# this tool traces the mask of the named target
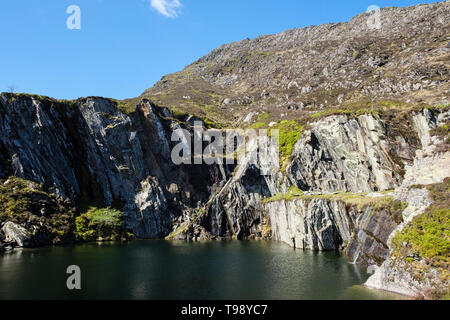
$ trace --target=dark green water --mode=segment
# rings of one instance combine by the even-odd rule
[[[340,254],[332,252],[324,253],[306,252],[295,250],[281,243],[244,241],[195,243],[156,241],[138,241],[124,244],[93,244],[64,247],[33,249],[22,250],[0,256],[0,299],[262,299],[393,299],[399,296],[366,289],[360,286],[367,278],[365,272],[350,264]],[[66,286],[66,268],[70,265],[78,265],[81,269],[82,291],[69,291]]]

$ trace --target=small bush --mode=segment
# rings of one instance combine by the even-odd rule
[[[173,118],[180,120],[183,120],[188,117],[188,114],[186,112],[182,111],[172,108],[168,110]]]
[[[98,208],[92,207],[89,211],[79,216],[75,219],[76,237],[78,241],[112,240],[120,240],[123,236],[123,224],[122,220],[123,214],[121,211],[110,208]]]

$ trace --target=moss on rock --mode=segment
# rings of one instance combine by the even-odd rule
[[[393,256],[409,263],[410,272],[417,281],[424,281],[423,277],[432,269],[438,270],[439,276],[443,283],[450,281],[450,195],[450,178],[447,178],[443,183],[427,186],[426,187],[430,192],[433,199],[434,203],[426,209],[424,213],[414,218],[402,231],[398,232],[392,240]],[[432,298],[442,298],[449,295],[448,286],[446,291],[441,288],[437,288],[432,294]]]
[[[0,224],[10,221],[22,225],[26,225],[28,229],[32,229],[34,234],[36,245],[66,243],[73,241],[73,219],[74,215],[72,209],[65,206],[60,203],[54,194],[44,190],[43,185],[16,177],[10,177],[5,181],[0,181]]]

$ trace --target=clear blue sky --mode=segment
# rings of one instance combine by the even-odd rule
[[[294,28],[331,22],[343,22],[364,11],[372,4],[380,6],[407,6],[420,3],[429,3],[438,1],[414,0],[307,0],[153,0],[160,12],[151,6],[151,0],[0,0],[0,91],[7,91],[9,85],[15,85],[17,92],[33,93],[68,99],[92,95],[105,96],[119,99],[137,96],[167,73],[176,72],[221,44]],[[68,30],[65,21],[70,15],[66,13],[67,6],[75,4],[81,8],[81,30]],[[170,8],[164,6],[164,2],[172,3],[176,4]],[[175,12],[176,17],[166,17]]]

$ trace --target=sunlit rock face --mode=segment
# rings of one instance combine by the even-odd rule
[[[389,190],[397,187],[402,177],[396,171],[396,165],[389,156],[391,145],[395,143],[394,137],[389,138],[385,122],[370,115],[365,115],[351,120],[344,116],[329,117],[313,125],[312,129],[304,135],[303,139],[299,141],[294,152],[294,159],[287,170],[290,180],[303,190],[325,192],[343,191],[348,192],[365,192]],[[412,153],[414,146],[404,145],[405,153]]]
[[[164,119],[168,116],[168,110],[153,105],[148,101],[144,101],[138,105],[135,113],[130,116],[118,111],[114,101],[96,97],[77,100],[71,103],[36,97],[3,94],[0,98],[0,142],[2,153],[1,170],[2,178],[12,175],[44,184],[47,189],[51,188],[61,201],[68,201],[75,205],[81,202],[119,207],[125,211],[125,226],[139,237],[146,238],[161,238],[168,234],[174,219],[182,214],[186,207],[195,207],[198,202],[206,201],[217,182],[223,178],[217,167],[204,165],[179,167],[172,164],[170,152],[172,148],[171,135],[173,129],[179,127],[178,122]]]
[[[403,137],[399,131],[392,135],[387,121],[371,115],[364,115],[353,119],[345,116],[332,116],[310,124],[310,129],[304,132],[296,144],[285,171],[280,171],[263,176],[258,168],[245,162],[240,164],[225,188],[212,199],[206,226],[211,228],[211,232],[218,235],[229,234],[233,228],[236,236],[240,236],[238,229],[243,234],[253,234],[250,229],[263,222],[262,213],[266,207],[271,209],[271,220],[276,219],[277,214],[286,208],[299,207],[298,211],[303,211],[306,216],[314,216],[313,212],[318,212],[327,220],[332,220],[327,213],[347,216],[338,208],[326,201],[309,203],[298,201],[296,205],[286,204],[278,208],[272,204],[264,204],[262,200],[287,192],[293,186],[306,193],[321,195],[336,193],[367,193],[392,190],[401,184],[406,166],[413,165],[414,154],[420,147],[417,131],[406,123],[404,128],[409,134]],[[337,248],[337,244],[319,245],[297,245],[297,247],[324,249]],[[423,114],[415,114],[411,117],[420,119],[425,118]],[[347,240],[348,236],[336,235],[331,237]],[[293,245],[292,237],[280,237],[287,239],[287,243]],[[392,157],[399,152],[405,156],[401,158]],[[428,130],[436,125],[430,120]],[[227,223],[232,223],[233,227],[226,227]],[[350,220],[346,224],[354,223]]]

